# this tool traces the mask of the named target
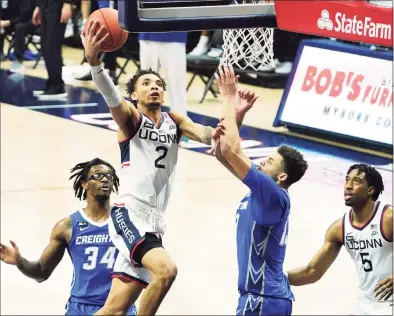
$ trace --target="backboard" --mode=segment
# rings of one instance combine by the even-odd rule
[[[230,0],[122,0],[118,0],[119,23],[122,28],[130,32],[156,32],[179,31],[189,31],[219,29],[228,29],[260,27],[276,27],[275,9],[273,3],[254,3],[237,5]],[[249,2],[259,2],[253,0]]]
[[[294,32],[341,39],[389,47],[393,46],[393,36],[392,31],[393,21],[392,0],[359,0],[355,1],[347,0],[276,0],[272,1],[256,0],[118,0],[119,23],[122,28],[130,32],[152,32],[189,31],[219,29],[278,28]]]

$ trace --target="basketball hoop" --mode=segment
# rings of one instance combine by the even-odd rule
[[[219,65],[232,65],[241,69],[251,68],[257,71],[266,66],[275,67],[273,49],[273,28],[249,28],[245,29],[223,29],[223,54]],[[272,2],[275,0],[234,0],[235,4],[239,5],[258,4],[264,5]]]

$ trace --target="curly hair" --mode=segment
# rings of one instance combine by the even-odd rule
[[[147,70],[141,70],[137,72],[134,76],[129,79],[126,90],[128,94],[130,94],[135,91],[135,85],[140,77],[147,74],[152,74],[156,76],[162,81],[163,85],[163,89],[165,92],[166,88],[166,84],[164,80],[160,75],[158,72],[154,71],[150,68]]]
[[[298,181],[302,178],[308,168],[308,164],[301,153],[297,150],[289,146],[283,145],[278,148],[278,153],[282,156],[283,160],[284,170],[287,174],[287,178],[285,184],[289,186]]]

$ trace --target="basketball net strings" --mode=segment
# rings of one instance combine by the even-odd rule
[[[242,69],[248,68],[257,71],[267,66],[275,68],[273,49],[273,28],[251,28],[249,29],[227,29],[223,30],[223,54],[220,61],[220,65],[227,65],[231,64],[236,67]],[[235,0],[236,4],[243,3],[270,3],[270,0]]]

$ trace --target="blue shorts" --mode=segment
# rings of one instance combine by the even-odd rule
[[[100,305],[93,305],[81,303],[72,302],[68,302],[66,306],[66,311],[65,316],[71,315],[75,316],[76,315],[92,315],[98,311],[102,306]],[[135,305],[132,305],[129,309],[127,313],[127,315],[137,315],[137,311]]]
[[[277,316],[290,316],[292,313],[292,301],[290,300],[264,296],[255,295],[251,294],[244,294],[239,297],[237,310],[236,311],[236,315],[255,315],[264,316],[268,315]]]

